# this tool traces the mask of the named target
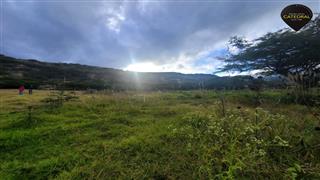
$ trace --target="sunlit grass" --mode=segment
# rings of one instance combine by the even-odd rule
[[[320,174],[319,139],[320,133],[313,128],[319,124],[306,107],[297,104],[283,103],[277,101],[282,95],[281,91],[269,91],[261,93],[264,101],[257,109],[252,105],[254,93],[249,91],[229,91],[225,92],[205,91],[143,92],[124,92],[114,93],[110,91],[89,94],[82,92],[75,92],[79,98],[64,102],[61,106],[51,107],[42,100],[49,97],[50,91],[34,91],[34,95],[27,95],[19,96],[17,92],[12,90],[0,90],[1,107],[0,112],[0,177],[5,179],[42,178],[75,179],[116,179],[120,178],[137,179],[149,178],[156,179],[196,179],[219,178],[266,178],[277,179],[281,177],[285,179],[294,177],[319,178]],[[224,95],[226,99],[226,113],[224,117],[221,112],[218,96]],[[31,119],[29,109],[32,105]]]

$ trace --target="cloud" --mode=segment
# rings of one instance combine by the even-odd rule
[[[278,2],[274,1],[266,2],[241,1],[233,2],[229,1],[203,2],[186,1],[182,2],[164,1],[121,1],[117,2],[95,1],[91,2],[87,1],[66,1],[14,1],[4,1],[3,14],[3,49],[5,54],[22,58],[33,58],[48,61],[65,61],[85,64],[127,69],[135,66],[152,65],[159,71],[172,71],[192,73],[198,72],[209,73],[221,64],[213,55],[225,48],[227,40],[234,35],[242,35],[252,39],[260,36],[269,31],[273,31],[286,26],[282,21],[279,14],[286,5],[291,4],[290,2]],[[317,2],[301,2],[315,11],[317,6]]]
[[[114,31],[118,33],[119,33],[121,25],[121,24],[125,19],[124,7],[122,6],[121,6],[117,9],[106,9],[108,10],[107,15],[107,24],[106,24],[109,29]]]

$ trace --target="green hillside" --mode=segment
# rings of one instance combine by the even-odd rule
[[[207,74],[192,74],[170,73],[137,73],[108,68],[97,67],[77,64],[55,63],[50,63],[33,60],[26,60],[18,59],[2,55],[0,55],[0,88],[16,88],[21,85],[29,86],[31,85],[35,88],[52,88],[54,89],[62,87],[68,89],[102,89],[125,90],[134,90],[138,89],[147,90],[161,90],[184,89],[220,89],[224,88],[231,89],[240,89],[246,87],[254,79],[249,76],[227,77],[223,77]]]

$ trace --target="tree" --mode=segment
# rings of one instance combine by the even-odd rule
[[[260,74],[269,75],[281,75],[287,77],[290,75],[297,75],[302,76],[306,80],[297,83],[305,83],[310,84],[311,79],[314,86],[319,79],[320,65],[320,15],[316,19],[307,24],[308,25],[298,32],[295,32],[286,28],[273,33],[269,33],[251,42],[239,37],[232,37],[229,42],[230,46],[229,53],[226,58],[221,59],[227,64],[219,70],[220,72],[229,71],[233,71],[244,72],[253,70],[257,70]],[[237,53],[233,53],[235,49]]]

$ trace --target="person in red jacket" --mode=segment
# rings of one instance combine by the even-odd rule
[[[19,95],[23,95],[23,93],[25,89],[23,85],[22,84],[19,88]]]

